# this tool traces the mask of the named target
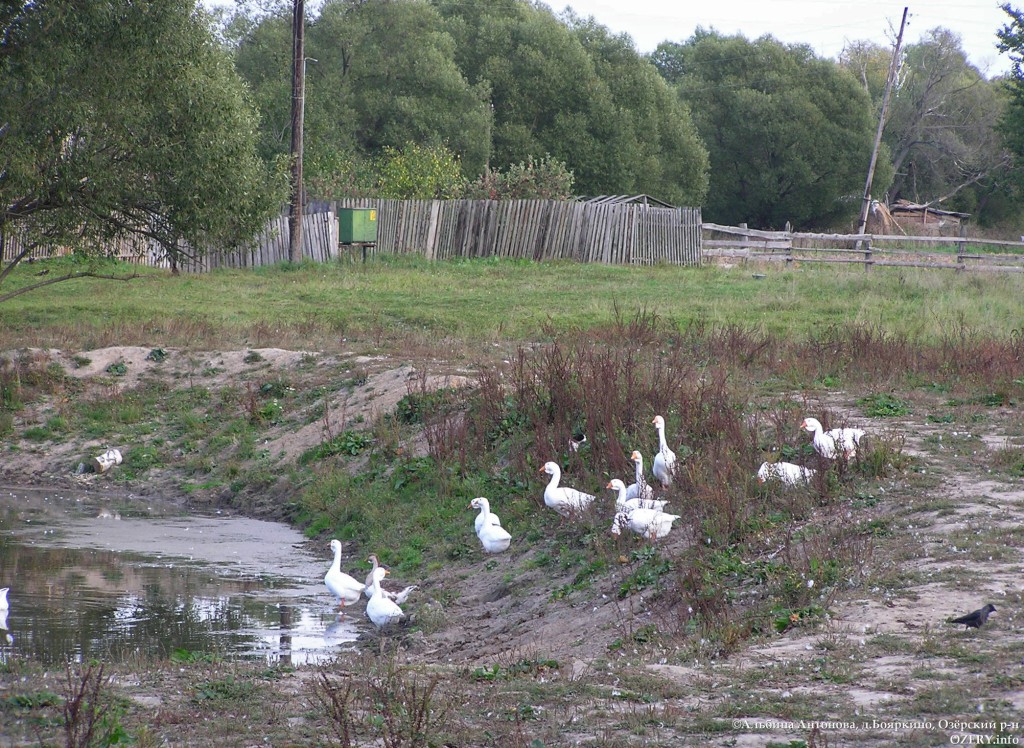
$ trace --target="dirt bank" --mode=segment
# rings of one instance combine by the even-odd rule
[[[496,558],[473,556],[405,582],[421,584],[421,596],[411,607],[421,624],[419,632],[397,638],[400,661],[427,665],[454,677],[449,686],[467,705],[458,724],[465,745],[531,745],[528,735],[547,745],[764,745],[768,741],[804,740],[817,745],[936,745],[966,734],[1020,734],[1019,728],[988,729],[987,719],[1011,723],[1024,712],[1024,681],[1021,665],[1024,481],[1020,471],[999,458],[1024,447],[1024,420],[1016,406],[995,406],[950,420],[929,418],[943,399],[908,393],[914,411],[898,420],[859,418],[859,426],[901,434],[910,461],[903,471],[847,497],[838,511],[876,529],[855,577],[835,587],[826,617],[717,652],[702,651],[703,640],[683,628],[671,602],[649,590],[623,596],[620,585],[631,569],[629,558],[594,585],[567,593],[578,570],[546,564],[541,544],[518,543],[513,553]],[[344,380],[356,383],[328,396],[318,419],[267,425],[262,452],[280,470],[330,435],[373,421],[414,389],[467,385],[472,373],[436,364],[431,369],[380,359],[267,349],[200,353],[134,348],[38,353],[59,364],[81,387],[55,393],[22,415],[4,453],[4,481],[23,484],[55,483],[115,495],[165,495],[199,511],[227,502],[222,490],[182,490],[185,458],[148,472],[145,481],[122,480],[118,475],[73,474],[78,461],[113,446],[127,454],[135,445],[94,439],[32,440],[23,433],[60,413],[60,397],[97,397],[159,380],[169,394],[201,382],[208,388],[232,387],[243,398],[247,388],[278,381],[309,389]],[[199,680],[257,677],[219,665],[203,671],[120,673],[118,684],[139,705],[155,698],[165,737],[199,708],[192,695]],[[279,745],[318,745],[319,717],[308,712],[310,672],[297,672],[256,690],[278,704],[264,731]],[[225,737],[200,720],[189,722],[190,745],[256,745],[261,741]],[[998,608],[985,628],[966,630],[945,621],[991,602]],[[686,530],[670,536],[661,549],[669,557],[700,538]],[[283,477],[267,494],[273,502],[291,490]],[[565,542],[572,527],[553,527],[550,543]],[[844,720],[848,726],[815,727],[811,721]],[[948,725],[985,716],[978,727]],[[217,717],[243,708],[231,701]],[[852,409],[852,396],[831,404]],[[137,708],[125,720],[145,722]],[[893,729],[871,727],[874,720],[896,725]]]

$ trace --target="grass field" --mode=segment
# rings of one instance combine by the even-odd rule
[[[1015,274],[996,276],[928,271],[815,267],[775,270],[759,279],[745,269],[653,267],[649,268],[488,260],[433,263],[409,257],[381,257],[364,264],[305,265],[175,276],[146,269],[127,283],[84,278],[43,288],[0,304],[0,343],[1,347],[121,344],[206,346],[251,345],[337,349],[357,339],[400,349],[403,344],[446,337],[472,347],[487,341],[539,340],[553,333],[608,323],[619,313],[629,317],[639,308],[659,316],[678,330],[694,322],[755,328],[790,339],[800,339],[837,325],[863,325],[928,343],[965,330],[1002,339],[1020,328],[1024,278]],[[38,279],[39,263],[21,267],[2,288],[8,292]],[[50,275],[62,273],[61,263],[54,263]]]

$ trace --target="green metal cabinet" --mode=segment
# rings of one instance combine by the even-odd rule
[[[342,208],[338,210],[339,226],[339,242],[343,244],[366,243],[377,243],[377,209]]]

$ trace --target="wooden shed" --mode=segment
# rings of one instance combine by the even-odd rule
[[[927,205],[916,204],[906,200],[899,200],[888,207],[888,212],[894,222],[901,228],[903,233],[910,235],[929,236],[958,236],[962,225],[971,214],[966,213],[944,210]]]

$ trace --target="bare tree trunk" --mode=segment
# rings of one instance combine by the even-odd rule
[[[304,42],[304,0],[293,0],[293,44],[291,154],[292,186],[289,225],[290,234],[289,249],[289,260],[296,263],[302,261],[302,221],[304,202],[303,175],[303,150],[305,67]]]

